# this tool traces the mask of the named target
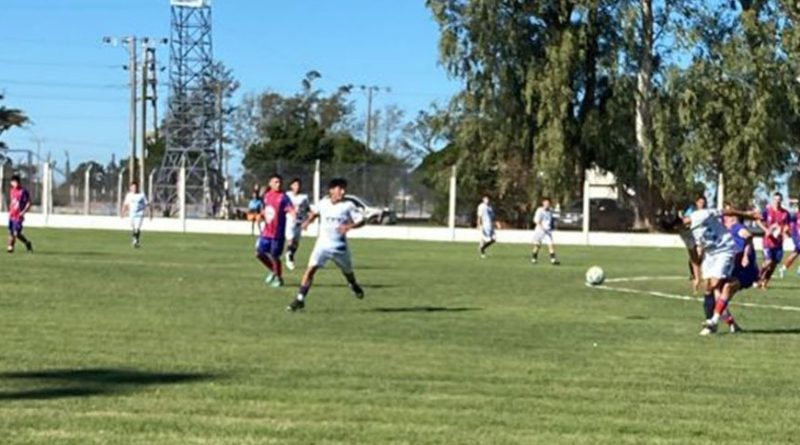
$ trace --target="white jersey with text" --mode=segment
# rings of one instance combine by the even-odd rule
[[[553,214],[551,209],[542,207],[539,207],[536,211],[534,215],[533,221],[536,226],[535,230],[543,231],[548,233],[553,231]]]
[[[147,196],[143,193],[135,193],[129,192],[125,198],[125,203],[127,206],[130,217],[135,218],[143,218],[148,204]]]
[[[324,198],[317,206],[311,206],[311,211],[318,215],[320,223],[320,232],[316,242],[316,247],[321,247],[339,249],[347,248],[346,235],[339,232],[340,226],[350,223],[360,223],[364,218],[363,214],[359,208],[351,201],[344,200],[334,203],[328,198]]]
[[[718,210],[706,209],[694,211],[690,216],[690,229],[695,242],[697,245],[702,247],[706,255],[712,255],[726,253],[733,253],[735,248],[735,243],[729,231],[726,229],[721,220],[722,213]]]
[[[298,225],[302,224],[307,217],[310,206],[309,198],[307,194],[301,193],[296,194],[291,191],[286,193],[287,197],[291,200],[292,204],[296,211],[296,216],[288,215],[288,219],[287,226]]]

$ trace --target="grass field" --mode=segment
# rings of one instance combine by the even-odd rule
[[[487,261],[478,260],[474,245],[379,241],[353,241],[356,269],[368,295],[364,301],[353,300],[336,270],[321,271],[304,314],[283,312],[296,290],[298,272],[288,273],[286,289],[266,289],[248,237],[157,234],[145,233],[142,250],[131,250],[124,232],[29,230],[39,250],[33,255],[19,254],[0,256],[0,444],[627,444],[796,444],[799,436],[800,312],[757,307],[732,307],[748,334],[699,338],[700,303],[586,288],[581,277],[590,264],[602,264],[609,277],[679,276],[687,272],[683,251],[610,248],[563,248],[562,267],[528,264],[526,246],[496,245]],[[800,307],[800,280],[792,275],[766,294],[749,291],[739,301]],[[679,278],[626,282],[623,287],[687,295],[687,282]],[[306,259],[311,243],[304,244],[300,257]]]

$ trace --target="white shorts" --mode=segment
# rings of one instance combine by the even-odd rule
[[[533,235],[533,243],[540,246],[543,242],[549,245],[553,245],[552,232],[543,230],[534,230]]]
[[[734,261],[733,253],[724,252],[711,254],[706,253],[702,261],[701,272],[703,279],[721,279],[730,277],[733,269]]]
[[[349,249],[346,245],[342,248],[338,248],[326,246],[315,246],[311,254],[309,261],[309,267],[314,267],[323,268],[328,261],[331,260],[341,269],[343,273],[348,274],[353,272],[351,257]]]
[[[495,234],[495,229],[492,227],[488,228],[482,228],[481,231],[481,237],[482,241],[486,242],[494,240],[496,235]]]
[[[131,216],[130,220],[131,222],[131,228],[135,231],[137,231],[141,229],[143,223],[144,217],[145,216]]]
[[[302,225],[287,225],[285,233],[286,239],[287,241],[291,242],[295,240],[299,241],[302,235]]]

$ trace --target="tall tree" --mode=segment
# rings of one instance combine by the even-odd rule
[[[29,121],[29,120],[22,110],[0,106],[0,135],[13,127],[20,127]],[[0,140],[0,148],[4,148],[5,144]],[[0,102],[4,97],[0,94]]]

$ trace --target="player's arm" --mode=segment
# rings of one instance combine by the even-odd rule
[[[738,231],[738,236],[745,240],[745,247],[743,252],[742,265],[743,267],[747,267],[749,264],[749,254],[754,250],[753,241],[753,234],[748,230],[743,228]]]
[[[734,216],[742,218],[742,219],[755,220],[758,224],[763,226],[762,220],[763,218],[759,212],[755,211],[750,212],[732,209],[727,209],[720,212],[723,216]]]
[[[25,207],[20,211],[20,215],[23,216],[29,211],[32,206],[32,202],[30,198],[28,197]]]
[[[312,223],[317,219],[319,215],[314,210],[310,209],[309,209],[307,217],[301,224],[302,230],[307,230],[308,226]]]
[[[356,229],[362,227],[366,225],[367,221],[360,212],[354,208],[351,208],[348,222],[339,226],[338,230],[341,234],[345,234],[351,230]]]

